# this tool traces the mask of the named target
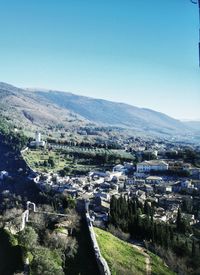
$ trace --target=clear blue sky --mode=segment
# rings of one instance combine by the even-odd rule
[[[197,6],[191,4],[189,0],[27,0],[0,0],[0,80],[22,87],[40,87],[74,92],[79,94],[128,103],[138,106],[147,107],[164,112],[176,118],[200,119],[200,70],[198,66],[198,11]]]

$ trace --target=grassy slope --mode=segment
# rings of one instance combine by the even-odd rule
[[[147,253],[150,255],[151,259],[152,274],[157,275],[157,274],[162,275],[174,275],[175,273],[168,269],[163,263],[162,259],[156,255],[150,252]]]
[[[125,274],[128,275],[134,274],[138,275],[142,274],[146,274],[146,270],[145,257],[141,252],[133,247],[129,244],[117,238],[108,232],[102,230],[98,228],[95,228],[95,231],[100,248],[103,256],[106,260],[111,270],[111,273],[117,275],[121,275]],[[161,259],[154,254],[150,253],[152,273],[152,275],[170,275],[175,274],[169,270],[163,263]]]
[[[45,171],[45,169],[49,170],[54,171],[60,170],[64,168],[66,164],[66,162],[61,158],[58,156],[60,155],[55,152],[51,151],[51,152],[40,150],[29,150],[29,151],[24,153],[23,156],[24,158],[33,169],[40,171]],[[43,167],[45,166],[40,166],[36,168],[36,163],[42,162],[49,159],[49,157],[53,157],[56,163],[56,167],[54,168],[50,168],[50,169]]]

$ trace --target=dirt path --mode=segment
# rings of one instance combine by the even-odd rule
[[[145,253],[144,255],[146,256],[146,260],[145,258],[146,264],[146,273],[147,275],[151,275],[151,267],[150,256],[149,255]]]
[[[151,275],[151,266],[150,255],[149,257],[148,253],[145,252],[145,248],[142,247],[134,244],[130,244],[130,245],[138,250],[145,256],[146,268],[146,275]]]

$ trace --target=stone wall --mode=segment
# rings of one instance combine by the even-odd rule
[[[88,212],[86,212],[86,218],[88,226],[89,232],[91,238],[92,244],[94,251],[96,259],[99,269],[101,275],[111,275],[111,273],[107,263],[105,259],[102,257],[99,246],[97,242],[93,226],[90,220],[90,217]]]

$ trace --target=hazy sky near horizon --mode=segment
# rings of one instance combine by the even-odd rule
[[[54,0],[0,0],[0,80],[21,87],[38,87],[68,91],[79,94],[116,101],[124,102],[141,107],[146,107],[163,112],[176,118],[185,119],[200,119],[200,70],[198,66],[198,10],[196,5],[191,4],[189,0]]]

